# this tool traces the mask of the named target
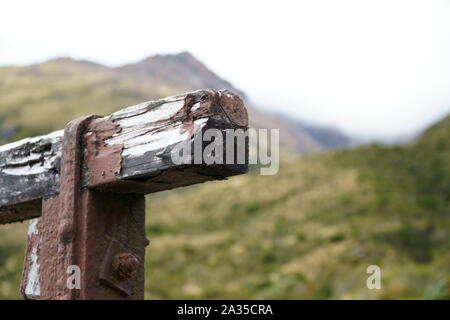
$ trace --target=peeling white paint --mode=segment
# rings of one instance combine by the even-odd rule
[[[56,156],[52,158],[50,159],[51,158],[47,159],[52,161],[45,161],[43,165],[39,164],[34,164],[30,166],[29,165],[25,165],[20,167],[2,168],[1,171],[2,172],[9,175],[24,176],[35,174],[46,173],[52,168],[52,164],[54,159]]]
[[[156,133],[151,135],[147,135],[141,136],[126,142],[124,145],[124,149],[122,153],[123,156],[129,155],[132,156],[139,156],[145,153],[145,152],[159,149],[180,141],[185,140],[189,137],[187,132],[180,134],[180,128],[169,130]]]
[[[31,264],[28,273],[27,279],[27,283],[25,289],[25,295],[29,298],[35,298],[40,296],[40,290],[39,269],[40,265],[38,263],[37,247],[33,247],[33,248],[30,255]]]
[[[53,166],[54,162],[59,155],[59,149],[61,145],[61,141],[63,136],[63,130],[58,130],[47,135],[23,139],[19,141],[0,146],[1,159],[0,166],[0,172],[9,175],[23,176],[32,175],[43,173],[47,173]],[[41,151],[33,152],[33,150],[39,150],[39,146],[44,145],[49,143],[52,145],[52,149],[44,152]],[[23,155],[23,151],[17,152],[21,149],[26,150],[28,149],[30,153],[27,155]],[[29,144],[33,145],[33,148],[30,150]]]
[[[184,104],[184,100],[180,100],[163,104],[159,106],[152,108],[144,113],[139,110],[134,111],[134,113],[129,113],[128,117],[119,119],[114,121],[121,126],[122,130],[138,128],[149,125],[154,122],[163,120],[168,118],[173,115],[177,112],[182,108]],[[114,120],[114,116],[111,116],[110,120]]]
[[[131,140],[139,137],[151,130],[161,126],[154,122],[165,120],[177,112],[184,106],[184,101],[182,98],[181,100],[173,101],[155,107],[149,110],[145,111],[149,104],[140,105],[133,107],[126,108],[124,112],[120,111],[107,118],[113,121],[119,125],[121,129],[120,133],[116,133],[110,138],[104,141],[107,145],[122,144],[126,144]]]
[[[62,139],[64,132],[64,130],[59,130],[53,132],[46,135],[39,136],[28,138],[27,138],[14,142],[0,146],[0,152],[9,151],[16,148],[28,143],[35,143],[41,140],[58,140]]]
[[[156,107],[151,108],[156,110],[160,106],[165,106],[170,103],[184,103],[185,94],[180,95],[153,101],[149,101],[141,103],[137,105],[131,106],[120,110],[114,113],[107,117],[110,120],[117,120],[134,116],[150,111],[150,110],[146,110],[152,105]]]
[[[182,122],[173,123],[171,119],[170,126],[161,131],[151,132],[154,129],[161,129],[163,123],[182,109],[184,105],[185,95],[181,95],[150,103],[148,102],[144,103],[121,110],[106,118],[113,121],[119,125],[121,129],[119,133],[114,134],[111,138],[105,140],[106,145],[124,144],[122,156],[140,156],[149,151],[160,149],[187,139],[189,138],[189,133],[181,129]],[[207,119],[199,119],[194,122],[194,132],[200,128],[206,123]],[[195,103],[191,110],[195,110],[200,107],[200,103]],[[155,106],[150,108],[151,105]]]
[[[190,111],[193,112],[191,111],[195,111],[199,109],[201,104],[198,102],[196,103],[192,106]]]
[[[26,262],[30,263],[28,270],[27,281],[25,288],[25,295],[29,298],[36,298],[40,296],[40,289],[39,270],[40,266],[38,263],[38,255],[37,251],[38,251],[39,242],[37,241],[30,242],[31,237],[38,234],[38,223],[41,218],[35,218],[30,220],[29,224],[28,233],[29,243],[34,243],[34,246],[31,251],[29,256],[27,257],[28,261]]]
[[[30,237],[33,235],[38,234],[37,224],[39,220],[39,218],[33,218],[35,219],[31,219],[29,223],[28,234],[29,238]]]
[[[157,132],[153,134],[141,135],[123,142],[124,144],[124,148],[122,154],[124,156],[128,156],[137,157],[142,155],[146,152],[155,150],[160,149],[179,142],[189,139],[189,132],[181,129],[181,122],[178,126],[173,129]],[[194,133],[201,129],[204,126],[208,119],[199,119],[194,122]]]

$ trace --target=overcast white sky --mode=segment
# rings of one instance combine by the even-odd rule
[[[356,0],[262,1],[142,1],[132,0],[122,1],[0,0],[0,65],[27,64],[61,56],[88,59],[113,66],[135,61],[156,53],[173,53],[189,50],[214,71],[245,91],[255,103],[267,108],[292,114],[297,118],[338,127],[346,132],[361,137],[382,138],[394,138],[415,133],[450,111],[450,0]]]

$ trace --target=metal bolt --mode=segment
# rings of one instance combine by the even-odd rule
[[[121,253],[114,256],[114,268],[119,276],[120,277],[126,280],[127,280],[133,277],[137,272],[140,264],[138,259],[133,255],[129,253]]]

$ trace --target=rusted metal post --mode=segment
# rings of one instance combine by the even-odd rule
[[[83,132],[88,124],[94,117],[90,116],[72,121],[66,126],[64,134],[61,160],[60,193],[56,196],[43,201],[41,218],[37,220],[29,235],[26,259],[24,267],[22,286],[23,295],[27,298],[54,299],[142,299],[144,290],[144,257],[146,245],[144,195],[100,192],[90,188],[81,188],[81,178]],[[67,283],[71,265],[79,268],[81,278],[79,289],[70,287]],[[37,255],[39,255],[39,279],[36,273]]]

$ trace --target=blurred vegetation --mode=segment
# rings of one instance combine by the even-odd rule
[[[25,250],[25,242],[27,235],[27,229],[28,223],[15,223],[17,224],[0,225],[0,300],[5,299],[14,299],[21,298],[19,293],[21,276]]]
[[[224,181],[208,183],[152,195],[147,198],[147,233],[151,241],[146,258],[146,299],[246,298],[251,299],[397,299],[401,298],[450,299],[450,116],[431,128],[413,144],[401,147],[366,146],[351,150],[331,152],[300,158],[284,157],[278,175],[261,177],[256,171]],[[120,107],[149,99],[149,88],[154,97],[171,94],[181,88],[152,87],[147,83],[131,83],[114,76],[100,66],[86,63],[85,68],[97,68],[96,76],[87,76],[76,68],[67,70],[62,84],[57,61],[28,68],[0,68],[0,90],[0,129],[16,128],[10,139],[41,133],[60,128],[70,119],[88,113],[106,114]],[[26,224],[0,226],[0,299],[20,297],[18,293],[26,234]],[[374,263],[382,268],[382,290],[368,290],[366,286],[366,267]],[[28,89],[26,97],[8,89],[17,86]],[[37,82],[43,71],[56,77],[47,76]],[[45,88],[61,88],[61,92]]]
[[[170,298],[341,299],[397,299],[401,298],[438,299],[450,299],[450,140],[450,117],[428,130],[425,135],[414,144],[404,147],[383,147],[376,145],[312,156],[283,162],[278,176],[259,176],[256,172],[233,178],[228,183],[220,182],[197,186],[185,190],[160,193],[148,198],[148,233],[152,243],[147,253],[147,298]],[[372,264],[380,265],[382,272],[382,290],[368,290],[366,286],[366,267]]]

